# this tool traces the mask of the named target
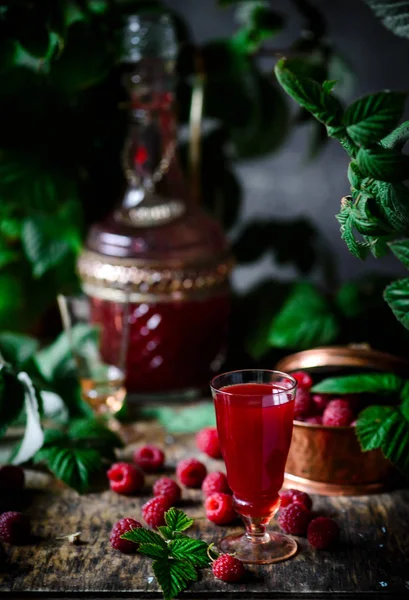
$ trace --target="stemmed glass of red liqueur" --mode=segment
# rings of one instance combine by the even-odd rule
[[[292,538],[274,531],[267,532],[266,527],[279,508],[280,503],[279,492],[283,483],[285,465],[292,437],[294,404],[297,382],[292,376],[278,371],[257,369],[233,371],[216,376],[211,382],[211,389],[214,401],[221,449],[226,466],[228,482],[233,492],[234,506],[244,521],[246,529],[244,535],[231,535],[223,539],[220,545],[222,552],[232,553],[243,562],[261,564],[275,563],[287,559],[297,552],[297,542]]]

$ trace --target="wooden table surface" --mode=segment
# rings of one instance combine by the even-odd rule
[[[28,487],[18,498],[19,507],[32,517],[35,543],[21,547],[7,546],[8,562],[0,571],[0,598],[14,597],[63,598],[154,598],[161,597],[151,569],[151,560],[140,555],[128,556],[111,549],[108,540],[111,526],[124,515],[141,519],[141,506],[150,495],[150,487],[155,478],[148,477],[145,494],[137,497],[122,497],[106,489],[81,496],[58,483],[45,472],[27,471]],[[409,489],[371,496],[335,498],[314,497],[314,508],[321,513],[336,518],[342,529],[342,539],[336,550],[315,552],[304,538],[298,538],[299,552],[293,559],[275,565],[249,566],[247,580],[239,584],[228,584],[215,580],[209,569],[203,570],[201,579],[181,596],[186,599],[191,598],[215,599],[220,598],[347,598],[351,597],[396,598],[409,596]],[[129,458],[136,444],[149,440],[161,441],[166,449],[168,472],[172,471],[178,459],[197,454],[192,435],[168,436],[158,424],[143,423],[124,427],[122,433],[128,445],[124,455]],[[216,542],[228,531],[239,530],[240,524],[235,527],[218,527],[205,520],[200,490],[185,490],[182,508],[196,520],[191,532],[209,542]],[[75,546],[55,538],[81,530],[82,545]],[[209,470],[224,468],[220,461],[205,459]]]

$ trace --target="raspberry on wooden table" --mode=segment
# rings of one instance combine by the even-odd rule
[[[208,474],[205,478],[202,484],[202,491],[206,497],[216,492],[220,492],[228,494],[232,493],[227,481],[227,477],[224,473],[216,471]]]
[[[170,507],[168,499],[164,496],[160,495],[153,498],[147,502],[142,506],[142,514],[143,518],[148,525],[153,528],[156,528],[165,524],[164,514]]]
[[[205,505],[206,517],[215,524],[222,525],[231,523],[237,516],[233,506],[233,499],[231,495],[219,492],[216,492],[207,497],[205,501]]]
[[[23,470],[21,467],[13,465],[5,465],[0,467],[0,489],[16,490],[24,488],[25,482],[25,475]]]
[[[214,561],[212,565],[212,569],[213,573],[216,578],[226,582],[236,582],[240,580],[244,577],[245,573],[245,569],[243,563],[238,559],[231,555],[227,554],[223,554]]]
[[[123,462],[119,462],[112,465],[110,469],[107,471],[107,475],[110,482],[110,486],[113,491],[119,494],[129,495],[138,491],[144,486],[144,475],[138,468],[131,464]]]
[[[295,535],[302,535],[306,534],[308,526],[312,518],[312,512],[302,504],[298,503],[294,503],[281,510],[280,511],[277,520],[281,528],[287,533]]]
[[[303,419],[301,418],[312,416],[314,409],[310,393],[304,389],[301,388],[297,389],[294,404],[294,418],[297,419]]]
[[[205,453],[209,456],[216,459],[222,457],[217,429],[214,427],[207,427],[198,432],[196,436],[196,444],[199,450]]]
[[[154,483],[153,490],[154,496],[164,496],[168,501],[170,506],[176,504],[180,501],[181,497],[181,489],[177,483],[173,480],[167,477],[161,477]]]
[[[136,449],[133,455],[135,463],[144,471],[148,473],[155,472],[159,470],[163,466],[165,459],[165,455],[161,448],[155,445],[149,444]]]
[[[122,535],[133,529],[142,527],[141,523],[136,520],[132,518],[121,518],[113,527],[111,531],[110,538],[110,543],[111,547],[123,553],[130,554],[136,552],[138,548],[138,544],[121,538]]]
[[[307,509],[311,510],[312,506],[312,500],[310,496],[306,493],[295,489],[289,489],[287,490],[282,490],[279,494],[281,501],[280,505],[282,509],[283,508],[295,503],[303,504]]]
[[[352,410],[348,401],[343,399],[335,399],[330,401],[323,413],[323,425],[330,426],[338,427],[343,426],[348,426],[354,419],[354,414]]]
[[[180,482],[187,487],[195,488],[199,488],[207,474],[207,470],[204,464],[194,458],[188,458],[181,461],[177,464],[176,471],[177,476]]]
[[[19,512],[8,511],[0,515],[0,540],[12,544],[23,544],[29,542],[31,533],[31,524],[28,516]]]
[[[291,374],[296,380],[298,384],[299,389],[310,390],[311,386],[312,388],[313,382],[312,377],[305,371],[300,370],[292,373]]]
[[[337,523],[333,519],[326,517],[319,517],[312,520],[308,526],[307,537],[310,544],[315,548],[319,550],[326,549],[333,545],[338,540],[340,533],[340,529]]]

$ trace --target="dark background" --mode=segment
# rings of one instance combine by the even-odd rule
[[[351,256],[339,235],[339,226],[334,216],[339,210],[340,198],[350,190],[346,175],[348,157],[336,141],[329,141],[316,158],[307,161],[308,146],[311,134],[310,125],[293,128],[285,144],[275,154],[252,161],[240,161],[237,165],[237,173],[244,190],[241,220],[250,218],[289,217],[307,215],[321,231],[335,255],[340,277],[345,280],[369,272],[400,273],[402,268],[392,256],[376,260],[370,256],[364,263]],[[409,42],[396,36],[384,28],[367,6],[359,0],[316,0],[315,4],[327,19],[329,36],[339,51],[350,63],[356,75],[353,97],[384,89],[406,90],[408,86],[409,75],[406,67],[409,61]],[[232,10],[218,7],[215,0],[167,0],[168,5],[182,14],[189,23],[197,43],[227,35],[235,29]],[[276,267],[268,256],[256,265],[238,267],[235,273],[235,282],[240,290],[266,276],[279,272],[282,278],[297,278],[297,273],[291,268]],[[276,0],[272,2],[273,9],[283,13],[288,19],[286,29],[274,39],[273,48],[285,49],[300,32],[300,21],[291,3],[284,0]]]

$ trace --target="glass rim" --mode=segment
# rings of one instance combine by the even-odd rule
[[[217,392],[221,392],[224,394],[233,396],[244,395],[246,394],[238,394],[234,392],[225,391],[223,388],[216,387],[214,384],[215,380],[219,378],[219,377],[232,375],[236,373],[262,372],[282,376],[290,381],[291,387],[284,389],[286,390],[276,390],[272,387],[272,395],[277,394],[282,394],[283,391],[287,392],[291,392],[295,390],[298,384],[296,379],[290,374],[282,371],[270,369],[259,369],[242,369],[234,370],[218,374],[219,375],[214,376],[210,382],[210,387],[213,391]],[[265,396],[265,394],[260,394],[260,396]]]

